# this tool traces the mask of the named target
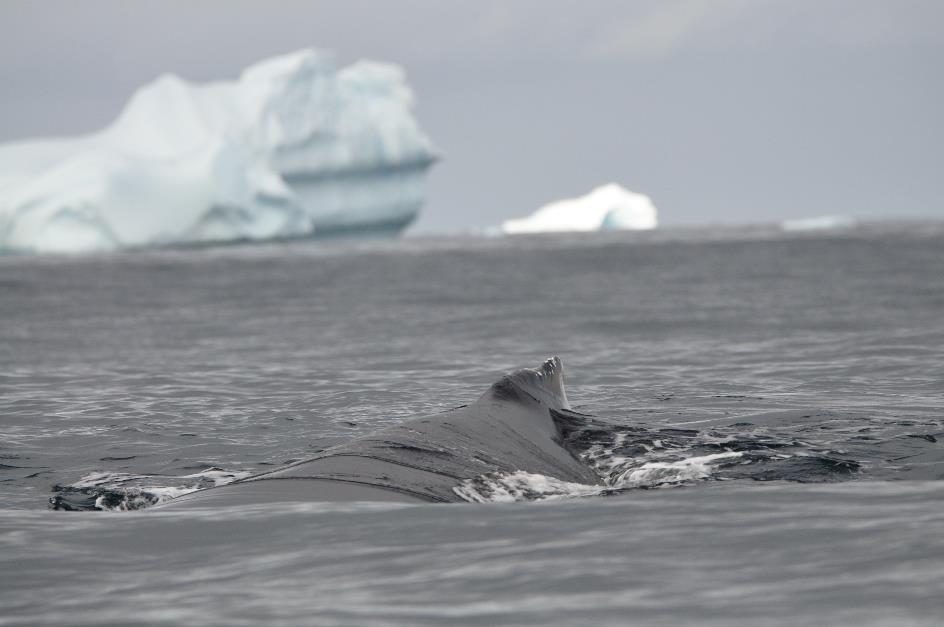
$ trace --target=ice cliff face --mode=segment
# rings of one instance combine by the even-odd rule
[[[235,81],[195,85],[169,74],[138,90],[114,123],[99,133],[77,138],[20,142],[0,146],[0,251],[73,252],[143,246],[350,233],[397,233],[416,216],[424,200],[424,175],[435,158],[433,146],[412,115],[413,97],[400,67],[363,61],[337,71],[331,56],[311,49],[253,64]]]
[[[509,234],[553,232],[567,232],[609,230],[643,230],[652,229],[657,226],[657,210],[648,196],[631,192],[616,184],[611,183],[597,188],[582,197],[557,201],[546,205],[527,217],[505,221],[502,225],[502,232]]]

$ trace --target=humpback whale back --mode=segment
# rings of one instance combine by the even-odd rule
[[[570,408],[566,395],[563,378],[563,366],[560,358],[555,356],[546,360],[539,369],[522,369],[504,376],[492,386],[487,393],[498,397],[525,403],[530,402],[540,403],[553,410],[562,410]]]
[[[564,447],[555,416],[569,408],[563,381],[563,368],[560,359],[554,356],[537,369],[521,369],[499,379],[474,404],[443,413],[416,418],[329,449],[308,460],[224,486],[189,494],[172,501],[165,506],[239,505],[267,501],[320,501],[387,500],[414,502],[456,502],[462,500],[453,489],[464,481],[487,473],[524,471],[572,482],[598,484],[601,479]]]

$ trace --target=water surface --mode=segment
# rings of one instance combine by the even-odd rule
[[[676,623],[694,620],[721,623],[933,624],[944,611],[944,509],[940,504],[944,469],[944,227],[935,224],[871,225],[843,233],[784,234],[768,229],[712,229],[522,238],[418,238],[380,244],[297,243],[75,257],[0,257],[0,605],[4,622],[160,622],[250,624],[268,619],[333,623]],[[419,413],[441,411],[472,401],[502,373],[556,353],[566,362],[569,400],[599,427],[580,433],[583,456],[611,482],[607,497],[526,477],[484,477],[466,493],[469,500],[524,502],[443,506],[313,505],[183,513],[145,509],[157,500],[275,467]],[[50,511],[51,506],[67,509],[142,509],[138,511]]]

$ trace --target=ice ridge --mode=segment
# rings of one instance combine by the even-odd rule
[[[363,60],[338,71],[331,53],[307,49],[250,65],[237,80],[195,84],[168,73],[136,91],[116,120],[102,131],[81,137],[23,141],[0,145],[0,252],[78,252],[137,247],[339,234],[396,234],[415,218],[425,199],[425,173],[436,157],[435,149],[413,115],[414,98],[401,67]]]

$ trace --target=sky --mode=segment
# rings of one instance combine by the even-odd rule
[[[429,200],[413,232],[459,231],[498,225],[504,218],[526,215],[548,201],[582,194],[610,180],[653,197],[664,225],[768,222],[827,214],[874,218],[944,217],[944,2],[933,0],[657,0],[634,1],[480,0],[473,2],[414,0],[132,2],[87,0],[79,2],[3,0],[0,9],[0,141],[87,132],[112,121],[135,88],[168,71],[196,81],[236,77],[243,67],[266,57],[307,47],[334,50],[341,65],[365,58],[401,63],[418,98],[416,114],[444,157],[429,174]]]

